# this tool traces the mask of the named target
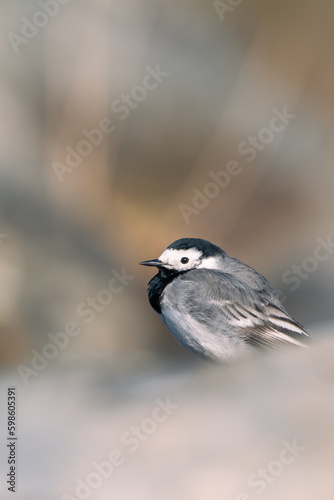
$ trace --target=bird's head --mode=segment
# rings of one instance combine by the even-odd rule
[[[154,266],[161,270],[175,273],[187,271],[194,269],[220,269],[222,261],[226,255],[224,251],[217,246],[205,240],[196,238],[183,238],[178,240],[177,240],[167,247],[157,260],[155,259],[141,262],[140,265]]]

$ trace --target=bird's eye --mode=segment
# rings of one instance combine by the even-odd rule
[[[181,260],[182,265],[183,264],[187,264],[189,262],[189,258],[185,257],[182,257]]]

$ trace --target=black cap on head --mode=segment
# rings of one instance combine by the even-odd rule
[[[182,238],[177,240],[171,244],[167,247],[168,249],[185,250],[192,248],[195,248],[203,253],[203,255],[207,257],[225,253],[221,248],[213,244],[206,240],[198,238]]]

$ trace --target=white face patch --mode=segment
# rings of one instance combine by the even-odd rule
[[[167,269],[184,270],[188,270],[193,269],[198,267],[201,262],[202,253],[194,248],[192,249],[183,250],[181,249],[167,249],[160,255],[159,260],[162,261]],[[180,259],[188,259],[188,262],[182,263]]]
[[[200,269],[215,269],[222,270],[223,268],[221,259],[220,259],[217,257],[206,257],[208,258],[204,258],[198,267]]]

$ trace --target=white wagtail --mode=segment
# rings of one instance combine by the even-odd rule
[[[305,347],[311,338],[305,328],[290,316],[280,302],[276,293],[268,281],[254,269],[229,255],[219,247],[203,239],[182,238],[169,245],[159,258],[142,262],[139,264],[158,267],[159,272],[149,281],[148,292],[149,302],[172,334],[180,344],[200,357],[218,361],[239,357],[257,347],[269,350],[279,350],[289,345]]]

